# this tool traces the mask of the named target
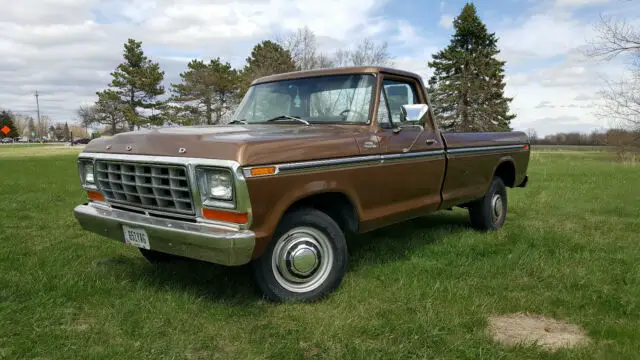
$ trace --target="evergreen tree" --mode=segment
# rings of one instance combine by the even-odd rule
[[[513,100],[504,96],[504,62],[495,58],[499,53],[495,33],[489,33],[477,14],[475,6],[471,3],[467,3],[460,14],[454,21],[455,32],[449,45],[433,56],[433,61],[428,64],[434,69],[434,74],[429,81],[431,102],[437,119],[443,130],[465,132],[496,131],[510,131],[510,122],[516,116],[509,113],[509,103]]]
[[[4,110],[0,112],[0,129],[2,129],[6,126],[10,131],[6,134],[2,131],[0,131],[0,138],[8,137],[9,138],[13,138],[20,137],[14,123],[12,113],[8,111]]]
[[[251,54],[246,60],[247,63],[242,71],[243,81],[242,88],[240,92],[243,96],[252,81],[261,77],[281,73],[291,72],[296,70],[296,66],[291,56],[290,52],[286,50],[281,46],[274,42],[267,40],[256,45],[252,50]]]
[[[128,105],[122,103],[121,99],[117,92],[110,90],[105,90],[98,93],[98,100],[95,104],[92,113],[92,122],[95,123],[108,126],[108,130],[111,135],[115,135],[127,124],[126,111]]]
[[[228,113],[234,103],[233,98],[238,91],[239,85],[239,78],[238,71],[232,68],[230,64],[221,62],[219,58],[211,60],[208,64],[198,60],[192,60],[187,66],[187,71],[180,74],[182,82],[178,84],[172,84],[173,97],[170,101],[181,103],[184,111],[204,115],[199,117],[204,119],[205,124],[218,124],[224,115]]]
[[[64,139],[66,140],[70,140],[70,132],[69,128],[68,123],[65,122],[63,129]]]
[[[148,122],[141,113],[140,109],[152,109],[157,106],[156,97],[162,95],[165,91],[161,83],[164,78],[164,72],[160,70],[159,64],[151,61],[144,53],[141,47],[142,43],[133,39],[129,39],[124,45],[124,50],[123,54],[124,60],[111,75],[113,78],[110,86],[115,94],[117,94],[121,102],[127,105],[124,109],[124,116],[129,127],[129,130],[134,130],[135,126],[143,125]]]
[[[57,123],[54,130],[54,138],[55,136],[56,140],[61,141],[64,139],[64,134],[62,126],[58,123]]]

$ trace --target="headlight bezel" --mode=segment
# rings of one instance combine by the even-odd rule
[[[233,173],[230,169],[218,167],[198,166],[194,168],[195,178],[201,202],[204,207],[211,208],[235,209],[237,205],[237,198],[235,182],[235,177]],[[212,187],[211,181],[212,175],[222,175],[227,177],[227,182],[230,189],[230,197],[220,197],[214,196],[211,192]]]
[[[87,159],[78,159],[78,169],[81,185],[84,189],[89,190],[98,190],[97,183],[96,184],[95,164],[93,160]],[[90,174],[91,174],[93,181],[87,181],[87,174]],[[88,173],[86,168],[90,166],[92,170]]]

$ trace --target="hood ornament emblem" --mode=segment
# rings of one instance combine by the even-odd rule
[[[132,146],[131,145],[127,145],[126,148],[127,151],[131,151],[132,150]]]
[[[108,150],[111,149],[112,145],[110,144],[106,146],[107,151]]]
[[[178,153],[181,154],[182,154],[186,153],[186,149],[181,147],[181,148],[178,149]]]

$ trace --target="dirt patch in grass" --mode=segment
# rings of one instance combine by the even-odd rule
[[[520,314],[507,314],[509,315],[491,316],[488,320],[488,330],[493,339],[501,343],[506,346],[526,345],[537,345],[548,351],[554,351],[563,348],[568,348],[575,347],[587,344],[590,340],[583,329],[579,326],[562,321],[536,315]]]

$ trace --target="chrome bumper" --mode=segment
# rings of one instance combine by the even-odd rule
[[[187,222],[154,217],[115,209],[94,203],[79,205],[74,210],[75,217],[84,229],[124,243],[123,225],[144,229],[149,237],[150,248],[157,251],[196,259],[229,266],[242,265],[248,263],[251,259],[255,243],[255,234],[249,230],[236,230],[208,224]]]

